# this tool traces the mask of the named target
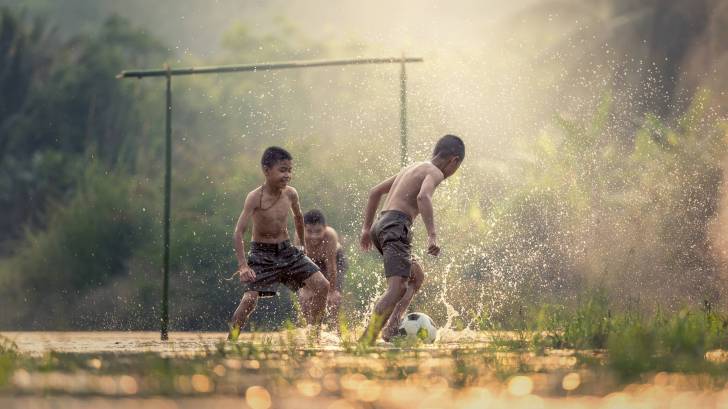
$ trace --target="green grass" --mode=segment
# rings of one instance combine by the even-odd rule
[[[616,380],[605,384],[622,385],[658,372],[708,375],[718,386],[728,381],[728,362],[707,361],[705,353],[717,349],[728,350],[728,318],[708,308],[688,309],[673,313],[661,311],[648,314],[631,311],[613,312],[605,297],[591,296],[572,310],[563,306],[547,305],[524,312],[521,317],[521,327],[508,333],[493,332],[493,342],[451,344],[436,348],[420,344],[396,344],[392,347],[358,348],[354,342],[333,350],[321,348],[309,338],[297,336],[291,327],[280,336],[260,335],[238,342],[222,341],[194,356],[165,357],[152,353],[117,353],[87,354],[50,352],[38,357],[23,355],[9,339],[0,339],[0,389],[13,391],[10,382],[15,371],[37,374],[66,374],[96,377],[133,377],[139,385],[138,396],[219,393],[244,393],[246,387],[257,385],[275,388],[281,385],[289,387],[318,373],[318,380],[325,374],[342,377],[356,373],[376,382],[391,382],[438,377],[446,379],[452,388],[465,388],[487,379],[504,382],[514,375],[540,373],[560,379],[564,371],[589,371],[595,375],[591,391],[608,393],[601,384],[604,379]],[[213,386],[203,393],[183,386],[195,377],[202,377]],[[561,356],[568,356],[572,364],[555,364]],[[54,389],[42,393],[65,393]],[[105,393],[89,389],[88,394]],[[554,353],[556,349],[574,349]]]
[[[710,309],[685,308],[675,313],[667,313],[660,311],[650,314],[627,311],[613,313],[605,297],[597,295],[589,298],[572,311],[561,306],[545,305],[526,318],[527,328],[531,332],[530,349],[542,353],[548,349],[602,350],[606,352],[606,365],[621,381],[631,381],[645,373],[658,371],[720,374],[727,365],[705,361],[705,354],[711,350],[728,348],[728,318]]]
[[[706,361],[705,355],[709,350],[724,349],[728,346],[728,319],[710,311],[694,311],[685,309],[676,314],[668,315],[657,313],[649,319],[634,317],[622,320],[610,334],[607,345],[610,366],[623,380],[630,380],[642,373],[652,371],[685,372],[690,373],[703,372],[720,374],[726,365]]]
[[[7,384],[11,376],[17,365],[20,356],[18,352],[17,347],[14,342],[4,337],[0,336],[0,389],[4,388]]]

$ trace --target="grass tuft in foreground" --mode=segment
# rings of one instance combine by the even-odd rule
[[[703,309],[687,308],[674,313],[656,312],[649,314],[626,311],[613,314],[605,297],[595,296],[588,299],[575,309],[569,310],[561,306],[545,305],[527,318],[527,327],[532,335],[530,342],[531,349],[541,353],[547,349],[597,350],[606,352],[606,365],[623,381],[630,381],[645,373],[658,371],[719,374],[726,367],[723,363],[705,359],[709,351],[728,349],[728,317],[717,313],[707,306]]]
[[[0,336],[0,389],[5,387],[13,373],[17,365],[20,356],[18,350],[17,345],[8,338]]]

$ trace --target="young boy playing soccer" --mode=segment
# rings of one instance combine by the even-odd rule
[[[344,252],[339,240],[337,232],[332,227],[327,225],[324,215],[320,210],[314,209],[304,214],[305,234],[305,247],[307,255],[316,263],[330,284],[328,293],[326,321],[338,330],[338,316],[341,299],[341,292],[343,287],[344,275],[348,267]]]
[[[367,328],[360,339],[360,343],[372,346],[386,322],[382,336],[386,342],[396,335],[400,321],[415,294],[421,286],[424,279],[422,268],[411,256],[411,228],[413,220],[421,213],[428,236],[428,254],[435,256],[439,254],[440,248],[438,244],[433,214],[432,197],[435,189],[443,180],[455,173],[464,158],[464,143],[459,137],[452,135],[445,135],[437,142],[430,161],[413,164],[403,169],[397,174],[375,186],[370,192],[364,214],[364,221],[360,241],[361,247],[365,250],[370,250],[372,243],[383,256],[385,275],[387,279],[387,290],[377,303]],[[374,217],[381,199],[386,193],[387,197],[378,220],[373,224]]]
[[[297,192],[294,188],[288,185],[292,175],[292,156],[285,150],[278,147],[268,147],[260,160],[265,178],[264,185],[247,194],[242,212],[236,224],[234,235],[234,245],[237,258],[240,282],[247,287],[240,303],[233,315],[229,339],[236,340],[242,327],[255,307],[259,297],[275,295],[278,284],[282,283],[298,294],[303,312],[309,325],[319,326],[324,315],[329,284],[317,265],[308,258],[303,251],[291,245],[287,225],[288,211],[293,212],[297,236],[301,243],[305,243],[303,218]],[[246,259],[243,237],[252,218],[253,223],[250,256]]]

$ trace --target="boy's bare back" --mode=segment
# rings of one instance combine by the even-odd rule
[[[421,216],[427,232],[427,253],[435,257],[440,253],[434,219],[432,202],[435,189],[446,178],[452,175],[459,167],[465,154],[463,141],[459,137],[452,135],[444,135],[436,144],[430,161],[413,164],[402,170],[397,174],[378,184],[370,190],[364,212],[364,221],[359,243],[364,251],[375,247],[383,257],[384,271],[388,286],[387,291],[376,304],[368,326],[359,341],[366,345],[372,345],[386,322],[385,339],[389,339],[396,333],[402,317],[415,294],[422,284],[424,277],[422,267],[412,258],[412,224],[417,215]],[[387,195],[382,211],[374,223],[374,217],[383,195]]]
[[[423,182],[432,183],[434,189],[444,178],[443,172],[430,162],[419,162],[411,165],[403,169],[395,176],[384,204],[382,210],[398,210],[407,214],[414,220],[419,215],[418,196],[422,190]]]

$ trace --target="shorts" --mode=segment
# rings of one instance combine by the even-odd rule
[[[348,262],[345,255],[343,248],[338,248],[336,254],[336,267],[337,271],[336,278],[336,288],[340,293],[343,287],[343,283],[345,280],[345,275],[348,268]],[[314,261],[318,266],[325,277],[329,279],[330,277],[327,271],[326,263],[324,261],[314,260]]]
[[[371,238],[374,245],[383,256],[384,261],[385,275],[388,278],[394,276],[409,277],[411,272],[412,260],[411,249],[412,235],[411,231],[412,219],[406,213],[396,210],[382,211],[371,229]]]
[[[304,281],[321,269],[299,249],[291,245],[289,240],[278,243],[268,243],[252,242],[248,260],[248,264],[257,276],[254,281],[248,284],[246,291],[257,291],[260,296],[271,296],[277,294],[277,288],[279,283],[286,285],[291,291],[295,292],[304,286]]]

